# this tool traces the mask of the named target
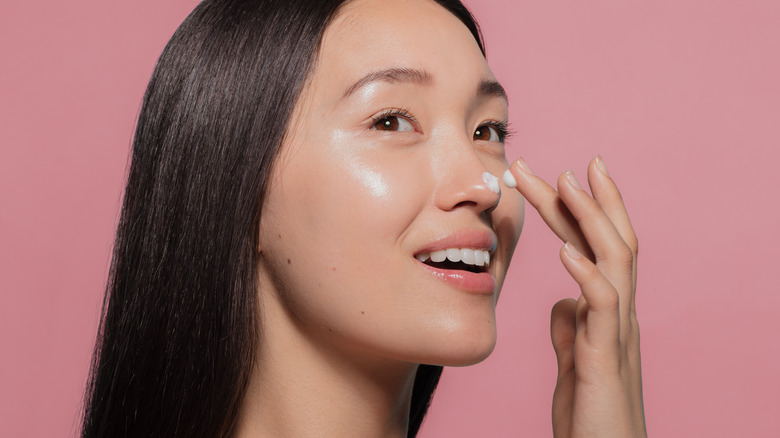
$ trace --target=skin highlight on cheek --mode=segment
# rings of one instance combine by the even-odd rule
[[[381,174],[364,163],[358,162],[352,162],[349,166],[350,173],[359,183],[363,187],[368,191],[372,197],[376,198],[385,199],[389,197],[390,191],[389,184]]]

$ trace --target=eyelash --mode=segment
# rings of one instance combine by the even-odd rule
[[[419,126],[417,121],[415,117],[406,109],[402,108],[390,108],[383,111],[371,118],[370,126],[374,126],[381,120],[390,117],[402,117],[408,120],[414,127]]]
[[[488,120],[480,125],[479,127],[486,126],[494,128],[498,133],[499,138],[499,142],[505,143],[506,139],[510,137],[513,133],[509,127],[509,122],[507,121]]]
[[[388,117],[402,117],[408,120],[415,127],[419,125],[415,117],[405,108],[389,108],[391,109],[384,110],[371,118],[370,126],[375,126],[380,121]],[[506,139],[512,136],[513,132],[510,130],[508,121],[487,120],[477,128],[485,126],[494,128],[498,133],[500,143],[504,143]]]

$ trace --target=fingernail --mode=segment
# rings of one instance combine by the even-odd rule
[[[503,174],[502,179],[505,185],[510,188],[515,188],[517,187],[517,183],[514,177],[511,173],[509,169],[507,169]]]
[[[566,252],[569,257],[575,260],[581,259],[582,255],[573,245],[569,245],[567,241],[564,246]]]
[[[516,162],[521,169],[525,172],[531,175],[535,175],[534,173],[525,161],[521,158],[519,158]]]
[[[599,154],[596,158],[596,163],[599,170],[607,176],[609,176],[609,173],[605,164],[601,156]]]
[[[575,176],[571,170],[567,170],[569,171],[566,171],[566,176],[570,184],[574,187],[580,190],[583,190],[582,186],[579,183]]]

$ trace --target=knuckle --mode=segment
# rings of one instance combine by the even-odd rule
[[[632,331],[636,332],[637,334],[639,331],[639,324],[637,316],[635,312],[631,312],[629,317],[629,321]]]
[[[587,269],[584,275],[585,282],[591,283],[595,282],[603,275],[596,265],[590,265]]]
[[[631,245],[625,242],[622,242],[612,247],[604,250],[595,254],[596,258],[597,264],[606,263],[616,263],[626,267],[632,267],[635,262],[637,254]]]
[[[613,288],[604,288],[597,293],[594,297],[596,300],[590,303],[602,311],[606,311],[614,314],[619,317],[620,309],[620,296]]]
[[[637,255],[639,247],[638,238],[633,233],[626,239],[624,239],[626,244],[634,255]]]
[[[611,291],[611,293],[605,293],[603,299],[603,306],[608,309],[611,310],[619,311],[620,303],[620,298],[619,294],[615,291]]]
[[[629,244],[620,245],[616,248],[615,248],[613,256],[616,261],[624,265],[631,266],[633,265],[635,257],[635,253]]]

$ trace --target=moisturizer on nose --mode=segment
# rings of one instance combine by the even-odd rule
[[[507,169],[504,173],[502,178],[505,185],[510,188],[515,188],[517,187],[517,183],[514,177],[511,173],[509,169]]]
[[[489,190],[500,195],[501,191],[500,186],[497,177],[488,172],[484,172],[482,176],[483,180],[487,186]]]

